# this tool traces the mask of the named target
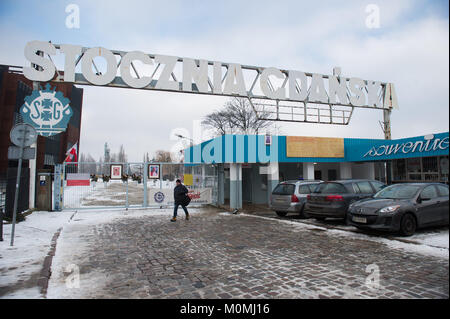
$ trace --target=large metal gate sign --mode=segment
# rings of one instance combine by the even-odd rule
[[[140,51],[127,52],[107,49],[101,47],[87,48],[79,45],[63,44],[59,45],[41,41],[30,41],[25,48],[25,56],[32,65],[23,69],[24,76],[33,81],[41,81],[68,82],[77,84],[191,93],[243,97],[249,99],[257,115],[273,120],[338,124],[348,124],[354,107],[389,109],[397,105],[395,93],[393,85],[385,82],[342,76],[339,68],[335,68],[332,75],[328,75],[267,67],[262,67],[172,56],[145,53]],[[55,66],[51,57],[57,54],[57,50],[65,56],[63,75]],[[102,57],[106,62],[106,71],[100,72],[93,60],[97,57]],[[134,61],[139,61],[146,68],[139,70]],[[310,104],[326,106],[311,108]],[[77,68],[81,69],[81,73],[76,73]]]

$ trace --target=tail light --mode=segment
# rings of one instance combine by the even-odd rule
[[[292,194],[291,197],[291,202],[299,202],[299,200],[295,194]]]
[[[308,194],[307,196],[307,200],[311,200],[311,195]]]
[[[328,201],[342,201],[344,200],[342,196],[340,195],[330,195],[326,196],[325,200]]]

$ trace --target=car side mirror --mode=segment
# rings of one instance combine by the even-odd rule
[[[424,201],[430,200],[430,198],[424,198],[419,196],[417,199],[417,203],[419,203],[419,204],[423,202]]]

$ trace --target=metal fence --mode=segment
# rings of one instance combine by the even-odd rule
[[[118,208],[145,207],[163,207],[173,205],[173,189],[176,184],[176,180],[181,179],[188,189],[191,200],[191,205],[213,204],[217,203],[218,186],[217,169],[215,165],[188,165],[176,163],[96,163],[81,162],[77,163],[64,163],[62,171],[62,209],[82,209],[114,207]]]

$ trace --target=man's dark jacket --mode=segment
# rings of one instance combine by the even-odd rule
[[[183,205],[185,202],[185,198],[188,193],[188,190],[184,185],[180,184],[181,185],[177,185],[174,189],[174,196],[175,204],[178,205]]]

